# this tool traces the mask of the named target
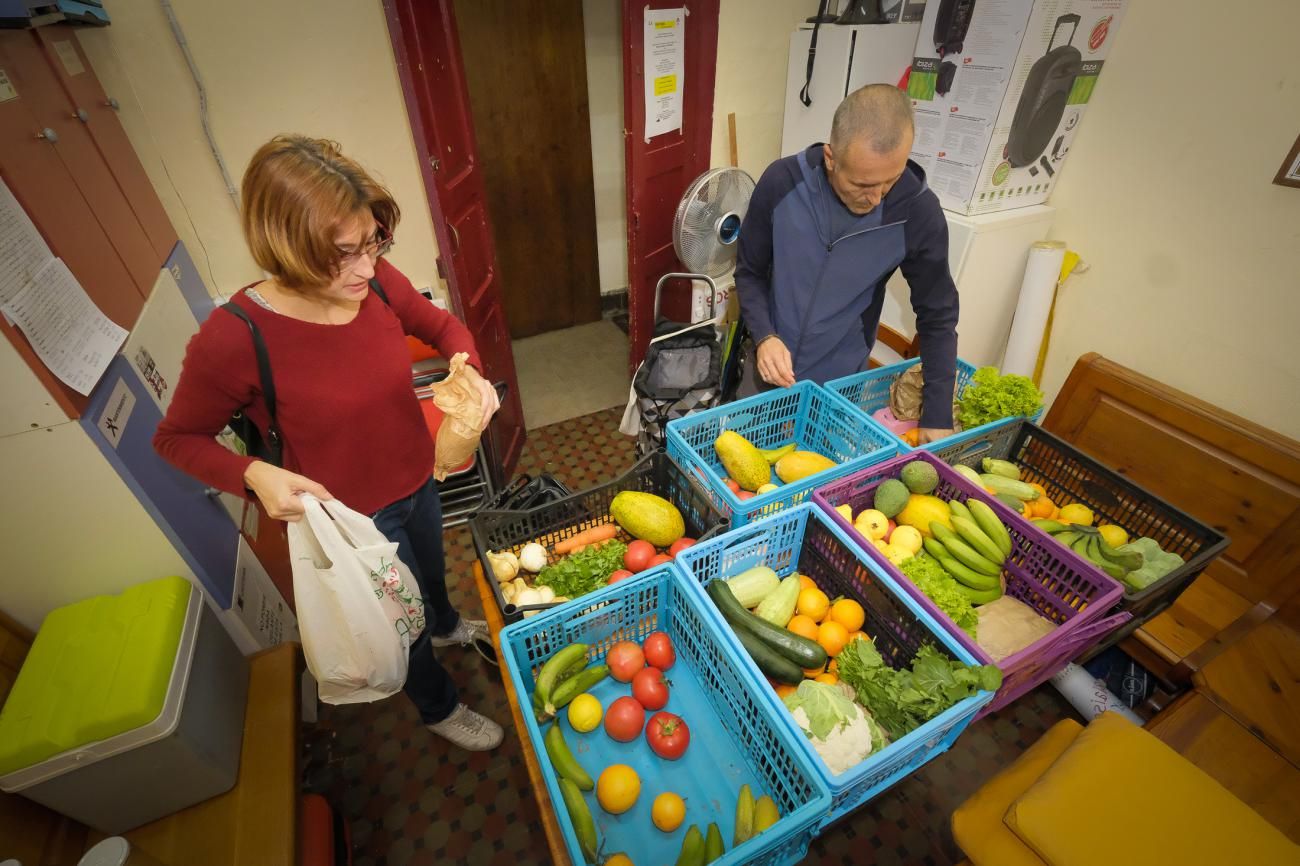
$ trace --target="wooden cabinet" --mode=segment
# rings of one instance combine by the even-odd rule
[[[15,96],[0,102],[0,176],[26,211],[56,257],[63,259],[91,298],[110,319],[128,330],[134,325],[176,237],[161,204],[70,27],[59,25],[35,30],[0,31],[0,67],[12,85]],[[87,399],[61,383],[38,359],[22,333],[5,321],[0,327],[68,417],[80,416]]]

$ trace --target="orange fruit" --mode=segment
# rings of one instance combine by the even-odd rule
[[[674,792],[665,792],[658,795],[655,799],[652,806],[652,821],[657,828],[666,833],[670,833],[676,830],[682,823],[685,813],[685,804],[683,799]]]
[[[849,633],[846,643],[846,645],[859,638],[867,640],[871,639],[864,631],[859,630]]]
[[[814,679],[825,672],[823,668],[811,668],[809,669],[804,669],[803,674],[806,679]]]
[[[799,577],[801,591],[805,589],[816,589],[817,586],[813,579],[806,575],[800,574]]]
[[[821,622],[825,617],[829,609],[830,601],[826,594],[817,588],[801,589],[797,603],[797,613],[807,616],[816,622]]]
[[[1050,518],[1051,514],[1055,511],[1055,506],[1051,499],[1044,495],[1031,503],[1033,516],[1037,518]]]
[[[919,428],[913,428],[904,432],[901,438],[909,445],[913,447],[918,447],[919,443]]]
[[[847,643],[849,631],[838,621],[828,619],[819,626],[817,641],[826,651],[829,656],[837,656]]]
[[[789,631],[811,640],[817,640],[818,626],[810,617],[800,614],[796,614],[789,622],[786,627]]]
[[[640,792],[640,779],[636,772],[629,766],[621,764],[613,764],[606,768],[599,776],[596,787],[597,800],[604,810],[612,814],[621,814],[627,811],[635,804]]]
[[[838,664],[836,659],[832,658],[829,662],[827,669],[828,673],[837,674],[838,670]]]
[[[865,620],[865,613],[861,605],[855,600],[845,598],[835,601],[832,605],[828,614],[829,619],[840,623],[849,633],[861,628]]]
[[[612,855],[603,862],[603,866],[634,866],[633,861],[625,854],[620,852]]]
[[[1035,482],[1028,482],[1028,486],[1034,489],[1040,494],[1040,498],[1047,496],[1047,492],[1043,486]]]
[[[828,672],[819,675],[813,679],[817,682],[835,686],[839,681],[837,675],[833,673]]]
[[[796,687],[785,683],[775,684],[774,690],[779,698],[784,699],[787,695],[792,694],[796,691]]]

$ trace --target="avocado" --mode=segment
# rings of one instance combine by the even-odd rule
[[[884,514],[888,518],[893,518],[905,508],[909,499],[909,490],[903,482],[895,479],[887,479],[875,489],[874,508]]]
[[[900,479],[910,492],[921,494],[929,494],[937,487],[939,479],[936,469],[930,464],[922,460],[915,460],[903,466],[900,475]]]

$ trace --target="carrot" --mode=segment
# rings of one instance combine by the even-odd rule
[[[608,523],[595,526],[582,531],[571,537],[555,544],[553,550],[558,555],[565,555],[585,546],[611,539],[617,534],[618,528],[613,524]]]

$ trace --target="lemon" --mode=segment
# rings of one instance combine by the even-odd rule
[[[598,699],[589,694],[584,693],[573,699],[568,708],[567,713],[570,725],[577,732],[584,733],[592,731],[600,724],[603,714],[603,709]]]
[[[640,779],[631,767],[621,764],[614,764],[606,768],[599,776],[596,788],[597,800],[604,810],[612,814],[621,814],[627,811],[635,804],[640,792]]]
[[[655,798],[652,808],[652,821],[657,828],[666,833],[671,833],[679,827],[684,819],[685,811],[685,804],[683,799],[674,792],[663,792]]]
[[[1099,527],[1099,532],[1101,536],[1111,547],[1116,548],[1128,543],[1129,538],[1128,534],[1123,528],[1113,524],[1108,524]]]
[[[633,861],[625,854],[621,852],[612,855],[604,861],[603,866],[634,866]]]
[[[1078,503],[1074,503],[1061,507],[1060,512],[1060,522],[1079,524],[1085,526],[1091,526],[1094,520],[1094,513],[1086,506]]]

